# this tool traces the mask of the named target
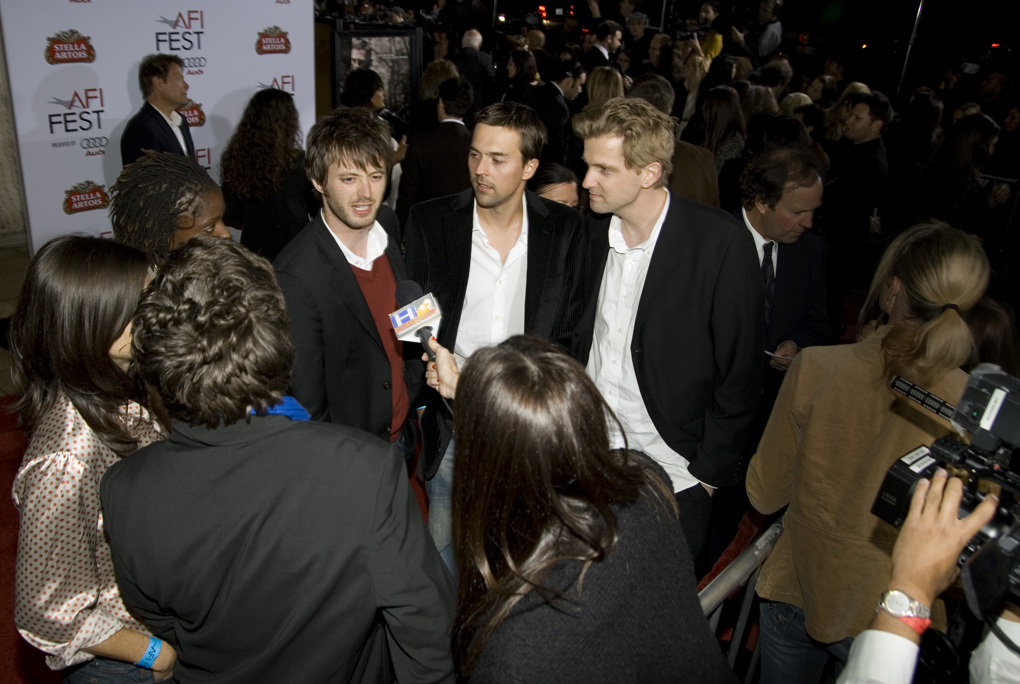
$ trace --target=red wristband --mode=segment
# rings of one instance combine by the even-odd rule
[[[897,619],[905,623],[906,624],[919,635],[923,635],[923,634],[931,624],[932,620],[927,618],[913,617],[898,617]]]

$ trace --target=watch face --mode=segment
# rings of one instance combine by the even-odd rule
[[[897,617],[906,616],[910,614],[910,599],[902,592],[896,590],[887,592],[883,604],[886,611],[891,615]]]

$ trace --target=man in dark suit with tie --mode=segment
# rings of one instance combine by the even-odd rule
[[[805,347],[824,343],[829,332],[825,283],[825,253],[823,240],[808,230],[812,227],[814,212],[821,206],[823,191],[822,171],[816,157],[810,151],[794,147],[786,147],[763,153],[752,160],[741,176],[743,205],[740,216],[756,244],[765,293],[765,353],[765,369],[762,410],[766,419],[775,400],[785,372],[796,354]]]
[[[578,63],[557,60],[548,64],[543,74],[546,82],[535,101],[534,106],[547,130],[548,142],[543,151],[542,162],[550,162],[566,165],[573,133],[570,125],[571,115],[569,104],[581,93],[586,79],[586,72]]]
[[[742,208],[737,214],[755,243],[758,269],[764,288],[764,348],[759,352],[763,371],[762,396],[747,439],[745,463],[754,455],[770,415],[786,372],[795,356],[802,348],[825,343],[830,331],[827,313],[825,247],[821,238],[811,231],[814,211],[821,205],[823,191],[822,170],[814,153],[798,147],[784,147],[757,155],[747,166],[741,176]],[[744,487],[744,473],[742,469],[739,482],[717,493],[713,508],[710,539],[705,561],[710,564],[724,551],[736,532],[742,515],[751,508]]]
[[[410,276],[435,297],[444,316],[436,338],[462,362],[478,348],[499,343],[513,334],[530,333],[567,347],[581,311],[580,276],[583,254],[583,225],[578,211],[542,198],[526,190],[526,182],[537,170],[545,137],[541,121],[533,110],[519,103],[502,102],[482,110],[477,117],[468,161],[472,190],[412,206],[405,233],[407,263]],[[448,491],[452,474],[452,456],[448,450],[452,420],[436,392],[425,391],[426,408],[422,418],[424,472],[430,483],[430,530],[445,561],[452,564]]]
[[[274,264],[287,307],[296,354],[291,393],[315,419],[357,427],[394,444],[397,452],[414,449],[414,439],[408,420],[424,376],[418,349],[405,351],[389,323],[388,314],[407,302],[396,302],[396,284],[406,278],[399,247],[388,235],[397,228],[395,214],[381,205],[391,165],[392,149],[388,125],[364,108],[344,108],[324,117],[312,128],[307,139],[306,170],[315,189],[322,195],[322,211],[280,252]]]
[[[439,98],[436,107],[439,125],[413,135],[409,143],[406,156],[401,165],[402,171],[397,199],[397,214],[401,227],[405,224],[411,206],[420,202],[459,192],[470,187],[467,161],[471,140],[471,133],[464,123],[463,118],[473,102],[473,88],[465,78],[447,80],[440,84],[438,91]]]
[[[614,431],[611,444],[642,450],[662,465],[671,480],[688,546],[696,559],[706,537],[713,491],[738,482],[745,439],[761,392],[761,350],[763,342],[763,292],[751,238],[729,214],[675,195],[667,189],[674,144],[673,119],[640,98],[614,98],[598,109],[584,112],[573,119],[575,130],[584,141],[584,158],[589,168],[583,184],[590,192],[593,215],[588,220],[589,243],[585,273],[586,306],[575,335],[574,351],[621,422],[624,434]]]
[[[596,40],[590,49],[581,56],[581,63],[589,74],[594,69],[601,66],[609,66],[614,60],[616,51],[621,47],[623,27],[615,21],[608,20],[600,23],[596,29]]]
[[[151,54],[144,59],[139,68],[139,85],[146,102],[139,111],[128,121],[121,138],[120,146],[123,166],[129,164],[141,157],[144,150],[180,154],[194,158],[195,151],[187,120],[177,111],[188,103],[188,87],[183,74],[183,62],[177,55]]]

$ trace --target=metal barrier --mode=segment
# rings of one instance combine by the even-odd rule
[[[755,596],[753,589],[761,566],[773,549],[783,529],[781,521],[777,521],[764,531],[699,593],[699,602],[713,632],[717,630],[724,602],[735,591],[746,584],[749,590],[745,591],[727,655],[728,664],[732,670],[744,642],[744,637]],[[744,682],[750,682],[756,669],[759,656],[759,652],[756,645]]]

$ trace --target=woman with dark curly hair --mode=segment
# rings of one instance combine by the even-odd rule
[[[300,131],[298,113],[291,95],[275,88],[258,91],[249,101],[236,130],[225,148],[221,163],[222,188],[226,205],[225,222],[242,231],[241,242],[252,251],[271,260],[308,222],[318,205],[317,198],[304,170],[304,154],[300,146]]]
[[[17,406],[22,424],[31,441],[14,480],[12,494],[20,518],[15,583],[15,625],[24,639],[45,653],[48,667],[62,670],[65,684],[99,681],[123,684],[169,680],[176,657],[173,647],[152,636],[148,628],[126,609],[117,583],[100,510],[100,482],[109,467],[141,447],[165,437],[167,433],[143,405],[142,384],[129,369],[132,317],[147,277],[149,262],[141,252],[117,242],[92,237],[64,236],[44,244],[31,263],[13,318],[10,336],[13,377],[19,398]]]

